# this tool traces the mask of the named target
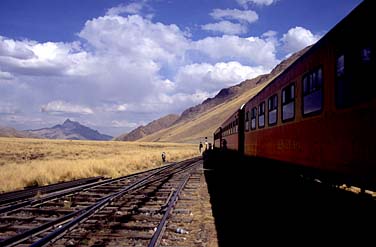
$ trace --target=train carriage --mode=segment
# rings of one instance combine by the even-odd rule
[[[221,149],[222,147],[222,129],[220,126],[214,133],[214,143],[213,145],[214,149]]]
[[[221,134],[214,136],[214,142],[218,144],[218,139],[220,139],[221,147],[224,149],[243,152],[244,144],[244,105],[230,116],[221,126]]]
[[[232,132],[226,138],[228,146],[247,156],[263,158],[280,161],[337,175],[358,184],[376,186],[376,129],[376,93],[372,88],[376,81],[372,73],[376,71],[375,62],[376,42],[375,33],[369,28],[375,12],[375,2],[367,0],[362,3],[268,85],[245,104],[243,111],[237,111],[220,127],[224,128],[235,119],[241,118],[240,113],[244,112],[244,133]]]

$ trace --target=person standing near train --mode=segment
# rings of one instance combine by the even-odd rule
[[[161,157],[162,155],[162,161],[163,163],[166,162],[166,153],[164,152],[163,151]]]
[[[202,154],[202,150],[203,146],[202,142],[200,140],[199,146],[199,150],[200,154]]]

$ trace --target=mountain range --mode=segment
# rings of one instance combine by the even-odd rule
[[[0,126],[0,137],[8,137],[25,138],[40,138],[40,136],[30,133],[27,131],[18,130],[14,128],[4,126]]]
[[[178,120],[180,116],[175,114],[170,114],[168,115],[158,119],[151,122],[145,126],[142,125],[138,127],[130,132],[125,134],[123,134],[115,138],[114,139],[114,140],[121,141],[134,141],[142,138],[158,131],[169,127],[173,124]]]
[[[39,136],[43,138],[54,139],[79,140],[110,140],[114,137],[108,135],[102,134],[97,131],[83,125],[78,122],[72,121],[68,118],[62,125],[58,124],[50,128],[45,128],[34,130],[28,130],[27,132],[34,135]]]
[[[246,80],[236,85],[220,90],[215,97],[206,99],[202,103],[187,109],[180,115],[171,114],[155,120],[144,126],[142,125],[128,133],[123,134],[113,139],[119,141],[174,142],[197,143],[207,137],[210,141],[214,132],[222,122],[224,122],[232,113],[266,86],[276,77],[308,50],[311,47],[306,47],[278,64],[269,74],[264,74],[252,79]],[[38,138],[80,140],[111,140],[112,136],[102,134],[97,131],[68,119],[61,125],[59,124],[50,128],[44,128],[36,130],[19,131],[13,128],[5,127],[0,127],[0,136],[13,137]]]
[[[132,140],[151,142],[159,141],[164,142],[180,142],[197,143],[207,137],[211,140],[214,132],[219,126],[223,122],[237,109],[255,95],[266,86],[275,78],[302,55],[311,47],[309,46],[295,53],[280,63],[268,74],[261,75],[255,78],[244,81],[236,85],[220,90],[215,97],[207,99],[200,104],[189,108],[184,111],[177,120],[167,127],[148,134],[144,132],[141,126],[131,132],[134,138]],[[114,139],[117,140],[123,140],[121,136]],[[158,122],[162,118],[152,122]],[[137,132],[143,131],[141,134]]]

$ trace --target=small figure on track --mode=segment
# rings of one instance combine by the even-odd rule
[[[162,152],[162,161],[163,163],[166,162],[166,153],[164,152]]]

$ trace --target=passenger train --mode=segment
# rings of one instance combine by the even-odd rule
[[[359,185],[363,187],[376,187],[376,95],[375,90],[376,78],[376,33],[373,27],[375,9],[375,1],[365,0],[307,51],[227,119],[214,133],[214,148],[232,150],[248,157],[257,157],[273,161],[278,161],[331,177],[339,178],[341,182]]]

